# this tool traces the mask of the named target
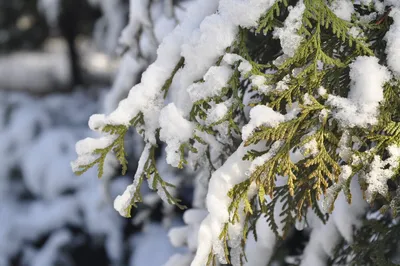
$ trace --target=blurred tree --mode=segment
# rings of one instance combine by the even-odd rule
[[[38,11],[37,7],[37,0],[24,1],[20,0],[0,0],[0,52],[3,53],[11,51],[9,50],[30,49],[34,49],[39,47],[48,36],[49,32],[49,29],[45,19]]]

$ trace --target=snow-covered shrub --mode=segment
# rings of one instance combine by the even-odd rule
[[[71,165],[78,175],[97,165],[99,177],[103,175],[109,153],[113,152],[125,173],[128,167],[124,139],[130,128],[134,126],[145,142],[133,182],[114,202],[114,207],[123,216],[130,218],[133,206],[142,201],[141,187],[145,181],[166,202],[184,209],[175,189],[186,182],[194,186],[193,208],[186,211],[184,217],[185,226],[171,230],[170,237],[174,246],[188,246],[188,253],[172,256],[166,265],[212,265],[216,263],[238,265],[266,265],[273,261],[304,265],[384,265],[396,262],[398,239],[394,236],[399,229],[397,215],[400,199],[398,177],[400,154],[399,40],[400,2],[393,0],[297,0],[196,0],[185,2],[185,11],[177,26],[160,43],[155,61],[143,72],[141,80],[118,105],[115,110],[91,116],[88,127],[102,135],[98,138],[87,138],[75,144],[78,157]],[[147,5],[153,1],[131,1],[130,21],[122,36],[121,42],[127,45],[130,56],[120,73],[135,73],[144,66],[141,62],[148,57],[140,43],[157,39],[157,23],[151,23]],[[294,229],[307,231],[310,239],[296,257],[276,248],[294,233]],[[183,176],[170,183],[164,162],[180,170]],[[155,155],[161,145],[165,151],[160,158]],[[149,29],[154,36],[141,35]]]
[[[83,246],[94,247],[85,254],[90,257],[90,251],[93,255],[105,245],[106,258],[114,264],[123,258],[124,235],[122,233],[126,224],[112,209],[110,205],[105,203],[102,193],[102,184],[98,182],[94,172],[90,173],[84,178],[75,178],[68,164],[74,157],[73,144],[87,132],[85,125],[88,115],[97,110],[96,98],[89,97],[90,93],[75,92],[71,95],[55,95],[39,98],[20,93],[0,92],[0,240],[0,265],[36,265],[40,266],[61,265],[77,265],[79,257],[73,255],[76,249]],[[126,180],[117,179],[111,183],[111,192],[114,196],[127,185]],[[100,248],[94,246],[97,241]]]

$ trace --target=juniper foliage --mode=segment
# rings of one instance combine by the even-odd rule
[[[235,224],[242,224],[240,264],[245,263],[245,245],[251,232],[257,240],[257,232],[255,224],[258,219],[265,219],[280,242],[290,235],[296,223],[303,222],[307,224],[310,210],[324,223],[328,222],[338,196],[343,192],[348,203],[352,202],[351,181],[357,179],[365,199],[371,206],[362,218],[362,223],[354,232],[354,242],[342,241],[329,261],[333,265],[395,265],[395,252],[398,242],[396,237],[400,199],[399,178],[399,158],[394,150],[400,148],[400,82],[394,71],[389,79],[383,79],[383,97],[376,111],[376,121],[369,120],[365,123],[345,123],[339,115],[341,108],[334,99],[349,99],[356,81],[352,80],[352,69],[359,58],[376,58],[380,66],[388,67],[387,36],[393,22],[393,17],[400,14],[392,12],[393,6],[382,1],[353,1],[354,11],[349,19],[342,18],[332,7],[338,0],[306,0],[302,1],[276,0],[259,18],[256,27],[238,26],[235,41],[216,59],[212,68],[229,67],[230,72],[226,84],[215,93],[193,101],[187,119],[194,127],[188,140],[179,143],[174,152],[179,158],[178,168],[185,168],[190,163],[195,169],[206,168],[210,178],[233,153],[239,149],[241,144],[249,149],[241,160],[253,162],[254,167],[246,172],[247,178],[229,189],[228,219],[223,226],[218,238],[223,244],[224,258],[218,257],[218,252],[212,248],[209,253],[207,265],[215,265],[216,261],[237,264],[233,259],[230,230]],[[98,164],[100,178],[103,172],[104,159],[110,151],[115,152],[124,173],[127,164],[124,148],[124,137],[129,127],[135,127],[146,142],[135,183],[140,186],[145,179],[150,180],[152,189],[161,191],[168,202],[183,208],[169,191],[172,185],[164,181],[157,168],[154,152],[160,142],[160,127],[154,133],[147,130],[143,111],[139,112],[127,125],[106,124],[95,128],[114,140],[105,147],[94,149],[93,154],[96,159],[87,164],[79,165],[78,175]],[[248,137],[243,137],[244,127],[254,119],[248,116],[248,107],[264,106],[284,118],[278,123],[259,123]],[[294,52],[287,51],[278,30],[284,30],[291,16],[291,12],[297,8],[304,8],[292,35],[300,40]],[[182,57],[164,82],[160,92],[154,102],[164,101],[174,88],[173,81],[185,66],[186,58]],[[378,170],[384,171],[387,179],[382,182],[383,189],[371,189],[371,177],[381,163]],[[208,140],[211,136],[223,147],[217,157],[211,155],[213,148]],[[215,107],[225,103],[226,111],[216,119],[210,117]],[[136,189],[126,212],[130,214],[130,207],[141,201],[140,189]],[[202,79],[196,80],[193,84],[207,84],[210,75],[204,75]],[[362,107],[356,106],[356,114],[362,113]],[[279,182],[282,176],[286,178],[284,183]],[[295,154],[300,154],[299,159],[294,159]],[[281,205],[278,215],[275,209]],[[380,214],[369,215],[378,210]],[[193,156],[200,158],[193,162]]]

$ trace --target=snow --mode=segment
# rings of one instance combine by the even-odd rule
[[[387,68],[379,64],[377,57],[359,56],[354,62],[350,64],[350,77],[351,79],[350,90],[347,98],[343,98],[338,96],[328,95],[328,104],[334,107],[333,117],[337,119],[344,127],[366,127],[377,123],[377,117],[379,113],[378,107],[380,102],[383,100],[383,85],[390,80],[391,76]]]
[[[131,48],[134,44],[135,36],[139,31],[142,26],[147,27],[151,27],[151,22],[149,17],[149,13],[147,9],[149,4],[149,0],[130,0],[129,7],[130,5],[129,12],[129,22],[123,30],[121,35],[119,39],[119,43],[126,46]],[[133,48],[137,50],[137,47]]]
[[[206,125],[211,125],[211,124],[220,120],[224,118],[224,116],[228,113],[230,105],[231,105],[230,102],[224,102],[217,104],[210,109],[207,113]],[[228,126],[224,125],[225,128],[228,128],[226,127]]]
[[[254,159],[251,164],[249,169],[250,173],[250,174],[257,170],[257,168],[263,165],[273,157],[274,157],[279,149],[285,143],[282,141],[277,141],[272,144],[270,150],[269,148],[268,152]]]
[[[190,265],[191,262],[193,258],[194,257],[190,254],[175,254],[169,258],[168,261],[162,266],[186,266]]]
[[[295,52],[302,41],[303,37],[297,34],[297,33],[300,28],[302,24],[302,18],[305,8],[305,4],[304,6],[303,0],[300,0],[295,7],[292,7],[287,18],[285,19],[283,28],[276,28],[273,33],[275,38],[279,38],[284,54],[290,57],[294,56]]]
[[[46,243],[44,247],[38,252],[34,252],[36,253],[33,258],[30,259],[29,265],[36,266],[50,266],[56,264],[57,259],[60,259],[58,254],[60,249],[68,244],[72,240],[72,236],[70,232],[61,230],[55,232]]]
[[[233,72],[230,66],[225,65],[221,66],[212,66],[207,72],[204,76],[204,82],[195,83],[188,87],[187,91],[188,91],[191,101],[194,102],[211,97],[219,95],[224,87],[227,86],[229,80]]]
[[[271,230],[265,217],[261,216],[256,223],[256,227],[258,239],[255,242],[254,236],[251,232],[247,241],[246,248],[246,256],[248,260],[244,265],[247,266],[255,266],[268,265],[269,262],[273,254],[276,241],[275,233]],[[262,256],[259,255],[262,254]]]
[[[384,3],[385,5],[390,6],[394,6],[396,8],[400,8],[400,4],[399,1],[395,0],[385,0]]]
[[[313,138],[308,142],[304,144],[302,148],[304,155],[316,156],[319,152],[318,148],[318,144],[315,138]]]
[[[132,244],[135,248],[134,252],[131,257],[129,265],[134,266],[157,266],[164,265],[168,258],[178,251],[178,250],[171,245],[167,236],[167,231],[160,224],[152,223],[145,226],[142,233],[132,236]]]
[[[229,218],[228,207],[231,201],[228,195],[228,191],[235,185],[243,181],[247,178],[245,174],[249,168],[251,163],[248,161],[243,161],[242,158],[248,150],[256,148],[255,146],[245,147],[242,144],[228,159],[224,164],[213,173],[210,180],[206,202],[209,213],[206,218],[202,221],[198,234],[198,248],[194,259],[191,265],[205,265],[211,248],[221,263],[225,261],[223,246],[219,236],[224,224],[228,222]],[[229,224],[229,244],[232,249],[239,247],[243,225],[239,222],[233,225]]]
[[[94,36],[97,45],[102,48],[107,52],[111,54],[114,53],[117,47],[119,37],[124,27],[125,22],[125,18],[120,14],[124,14],[124,6],[122,0],[89,0],[89,3],[100,8],[103,16],[96,22]]]
[[[393,8],[389,15],[393,18],[393,24],[391,25],[389,30],[384,37],[387,43],[386,50],[387,58],[387,62],[389,69],[393,71],[393,72],[396,77],[400,77],[400,64],[399,60],[397,60],[400,56],[400,8]]]
[[[180,158],[180,154],[175,152],[180,149],[180,146],[186,142],[188,142],[193,133],[194,129],[194,125],[183,117],[181,112],[177,109],[173,102],[171,103],[164,108],[163,108],[160,114],[159,121],[161,127],[160,134],[160,140],[164,141],[167,145],[166,149],[167,155],[166,159],[167,163],[175,167],[179,166]]]
[[[76,178],[71,178],[72,173],[68,164],[73,159],[75,155],[72,148],[77,137],[75,136],[65,129],[56,129],[49,130],[41,135],[23,157],[21,165],[23,177],[29,191],[36,195],[46,198],[56,198],[61,193],[66,190],[76,188],[81,182]],[[43,149],[46,149],[46,153],[39,157],[36,155],[40,154]],[[42,169],[46,169],[45,173]],[[53,177],[57,175],[57,179]],[[53,158],[59,158],[56,160]]]
[[[307,218],[312,229],[310,239],[304,250],[302,260],[300,266],[314,265],[325,265],[329,257],[333,255],[334,248],[340,241],[342,237],[349,243],[351,244],[353,240],[353,233],[355,228],[359,228],[362,223],[362,217],[365,213],[367,205],[364,199],[358,182],[356,178],[353,178],[351,182],[350,188],[352,196],[352,203],[348,204],[343,193],[339,195],[335,203],[335,207],[325,226],[322,222],[310,209],[308,213]],[[348,171],[344,170],[342,175],[347,175]]]
[[[273,256],[275,250],[275,246],[277,239],[275,234],[270,227],[268,223],[267,218],[262,214],[258,219],[256,223],[257,241],[256,241],[252,232],[249,233],[245,248],[246,256],[248,260],[244,265],[247,266],[255,266],[268,265],[268,264]],[[275,206],[274,211],[274,218],[276,223],[278,227],[277,229],[279,234],[282,235],[283,225],[283,218],[280,214],[283,207],[284,202],[279,200],[278,200]],[[278,187],[286,184],[288,179],[277,175],[276,184]],[[266,202],[271,202],[271,198],[269,196],[265,196]]]
[[[376,194],[380,194],[385,197],[388,193],[387,181],[393,177],[399,165],[400,155],[400,147],[391,145],[387,149],[390,156],[387,160],[382,160],[380,156],[376,155],[373,160],[370,166],[370,170],[366,174],[364,178],[368,186],[366,193],[366,199],[370,204],[374,198]]]
[[[84,178],[75,177],[68,165],[74,156],[73,145],[81,136],[87,134],[86,123],[89,114],[95,111],[94,99],[88,96],[91,92],[76,91],[68,95],[56,95],[44,96],[39,98],[19,93],[0,92],[1,110],[9,108],[9,121],[0,131],[0,221],[1,225],[0,232],[0,261],[7,261],[21,251],[30,265],[53,266],[56,260],[64,258],[62,247],[70,244],[68,226],[83,230],[91,237],[106,236],[105,240],[101,242],[105,246],[110,259],[115,260],[121,257],[122,235],[122,220],[111,206],[101,206],[104,202],[101,191],[101,184],[95,176],[95,171],[89,171]],[[29,248],[42,238],[47,238],[43,246],[37,249]],[[117,184],[121,187],[127,184],[119,182],[112,182],[111,186],[113,194]],[[21,174],[15,173],[13,169],[20,170]],[[24,199],[28,195],[29,199]]]
[[[118,105],[119,101],[121,101],[128,94],[129,90],[133,84],[136,84],[139,79],[139,75],[145,66],[145,62],[143,59],[135,57],[130,53],[126,53],[121,60],[118,71],[111,88],[107,93],[105,97],[106,99],[104,102],[104,112],[108,114],[112,112]],[[90,128],[97,128],[100,126],[90,126]],[[105,120],[100,119],[100,123]]]
[[[281,114],[275,111],[271,108],[263,105],[258,105],[251,109],[250,114],[250,121],[247,125],[243,127],[242,132],[242,140],[247,140],[251,135],[257,127],[263,126],[272,127],[276,127],[280,123],[284,122],[285,118],[284,115]]]
[[[327,90],[322,86],[318,88],[318,94],[321,96],[325,96],[327,94]]]
[[[245,147],[243,142],[231,156],[227,155],[234,150],[225,151],[227,144],[236,145],[228,135],[226,123],[213,126],[216,136],[200,131],[190,119],[189,113],[195,102],[206,100],[210,107],[207,111],[207,118],[198,123],[209,126],[220,120],[228,113],[233,99],[225,99],[221,102],[214,102],[207,99],[219,95],[228,84],[236,64],[242,77],[249,78],[252,85],[262,93],[274,92],[281,93],[288,89],[291,76],[287,75],[273,85],[268,85],[267,75],[251,75],[254,66],[238,54],[225,53],[237,38],[239,27],[250,28],[256,26],[260,16],[276,1],[270,0],[204,0],[192,1],[182,21],[177,14],[180,9],[172,7],[171,1],[146,1],[131,0],[130,21],[119,42],[131,49],[124,55],[120,71],[105,107],[107,115],[93,115],[89,122],[90,129],[99,132],[107,124],[129,126],[130,120],[140,113],[144,116],[143,135],[146,143],[133,182],[114,200],[114,208],[123,216],[128,217],[150,150],[158,145],[157,135],[166,147],[156,165],[164,180],[178,187],[186,182],[195,184],[193,206],[203,209],[205,197],[207,210],[193,209],[186,211],[183,217],[185,224],[171,229],[167,235],[174,247],[188,247],[182,254],[166,244],[166,230],[155,224],[146,225],[143,233],[132,244],[136,249],[131,259],[131,265],[190,265],[205,265],[210,251],[214,252],[221,263],[225,263],[224,246],[219,236],[223,227],[229,220],[228,206],[232,202],[227,193],[234,185],[246,180],[251,172],[271,159],[283,144],[280,140],[273,143],[267,152],[251,162],[241,160],[250,149],[265,149],[265,145]],[[350,89],[347,98],[329,94],[327,89],[320,87],[317,95],[307,95],[286,106],[286,112],[280,113],[263,104],[256,106],[249,111],[250,122],[242,128],[242,140],[246,142],[260,126],[277,127],[281,123],[296,118],[303,107],[299,104],[312,105],[312,97],[326,101],[327,107],[316,114],[320,122],[325,122],[328,116],[337,120],[344,131],[337,152],[342,160],[342,171],[338,182],[329,188],[326,197],[319,203],[325,207],[333,203],[333,189],[339,189],[352,177],[351,189],[354,197],[351,205],[347,203],[343,193],[339,195],[330,219],[325,226],[311,211],[297,226],[309,226],[312,231],[301,265],[324,265],[342,236],[348,242],[352,241],[353,227],[358,227],[366,206],[356,179],[352,174],[350,162],[354,163],[350,138],[346,128],[367,127],[377,124],[380,104],[383,100],[383,85],[391,79],[391,70],[396,77],[399,71],[397,62],[388,60],[388,69],[374,57],[360,56],[350,65]],[[367,200],[371,201],[375,194],[387,194],[387,180],[392,177],[399,163],[400,148],[392,146],[389,150],[391,158],[384,160],[377,156],[366,173],[358,175],[368,184]],[[280,40],[284,54],[273,62],[277,66],[285,59],[294,55],[304,37],[298,35],[305,9],[304,2],[300,0],[291,10],[282,27],[274,29],[274,37]],[[264,217],[260,217],[256,224],[259,234],[258,243],[250,236],[246,249],[249,260],[246,265],[266,265],[272,257],[276,240]],[[102,135],[102,137],[85,139],[77,144],[76,149],[79,156],[74,166],[91,163],[96,157],[90,156],[95,149],[107,147],[116,136]],[[191,140],[195,134],[205,140],[206,145],[193,141],[198,154],[188,151],[189,165],[198,167],[198,171],[184,170],[184,175],[179,175],[169,166],[178,167],[180,160],[179,147]],[[243,227],[243,220],[228,227],[230,258],[233,266],[239,265]],[[354,11],[353,1],[345,0],[330,1],[330,7],[336,15],[349,22]],[[43,192],[47,185],[40,187],[34,183],[42,166],[31,161],[25,172],[33,172],[26,177],[31,190],[49,199],[52,195]],[[290,157],[295,163],[307,156],[316,156],[319,152],[316,139],[311,139],[299,151],[291,152]],[[110,234],[106,249],[116,259],[121,248],[120,234],[101,228],[93,231]],[[386,36],[388,56],[396,56],[398,22],[394,22]],[[174,76],[166,98],[162,87],[182,57],[185,62]],[[171,223],[172,206],[163,203],[163,224]],[[141,82],[131,89],[127,98],[116,104],[137,80],[139,73],[155,60],[142,75]],[[282,229],[280,213],[283,203],[278,203],[274,211],[280,234]],[[150,193],[144,200],[153,208],[158,202]],[[136,216],[136,221],[146,221],[150,212],[143,212]],[[352,27],[348,33],[359,37],[358,28]],[[252,184],[248,197],[254,196],[257,184]],[[160,197],[165,201],[166,197],[159,184],[157,188]],[[286,177],[277,177],[277,183],[286,184]],[[294,78],[303,68],[293,69],[291,74]],[[239,205],[239,217],[244,217],[243,205]],[[163,250],[156,256],[149,256],[155,249]],[[178,194],[178,189],[170,189],[173,196]],[[161,42],[156,55],[153,50]],[[147,180],[150,186],[153,181],[152,177]],[[56,185],[53,194],[59,193]],[[244,97],[251,97],[250,93],[246,92]],[[55,142],[63,142],[54,137]]]
[[[184,41],[186,37],[193,29],[197,27],[201,20],[209,13],[215,11],[215,3],[212,1],[202,1],[193,6],[187,11],[187,15],[184,21],[178,26],[168,35],[164,39],[160,45],[157,52],[158,56],[155,62],[149,66],[142,76],[141,83],[133,87],[130,91],[128,97],[120,102],[116,110],[104,118],[104,124],[124,125],[128,125],[131,119],[135,117],[138,113],[143,113],[145,123],[146,138],[149,142],[155,144],[156,141],[155,136],[156,131],[159,126],[158,120],[158,116],[162,107],[163,102],[161,89],[164,83],[169,77],[173,69],[180,59],[180,44]]]
[[[330,6],[330,7],[336,16],[342,19],[347,21],[351,21],[351,16],[354,12],[354,6],[351,0],[334,0]]]
[[[3,89],[17,91],[17,90],[21,91],[25,90],[40,93],[44,93],[54,89],[54,87],[64,91],[70,79],[70,75],[68,65],[69,64],[66,55],[60,54],[54,54],[50,52],[39,53],[27,52],[23,52],[0,57],[0,83]],[[18,73],[24,73],[24,75],[16,74]]]
[[[119,212],[121,216],[125,217],[129,217],[130,215],[130,207],[134,199],[135,194],[138,188],[139,182],[144,170],[144,167],[146,163],[150,153],[151,145],[147,144],[144,149],[138,163],[138,168],[135,174],[133,184],[129,185],[125,190],[123,194],[116,197],[114,201],[114,208]]]
[[[252,65],[246,60],[242,57],[236,54],[228,53],[226,53],[223,58],[223,61],[230,65],[234,65],[236,62],[240,61],[239,67],[238,68],[239,72],[240,72],[244,75],[251,71],[252,69]]]
[[[287,75],[281,80],[277,82],[279,83],[277,83],[275,89],[278,91],[284,91],[288,89],[289,89],[288,82],[290,81],[290,77],[291,76]]]

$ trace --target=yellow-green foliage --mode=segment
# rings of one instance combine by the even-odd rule
[[[194,103],[190,113],[190,120],[196,124],[196,131],[190,141],[181,145],[178,151],[181,159],[178,167],[183,168],[187,163],[187,152],[197,153],[194,143],[208,145],[200,136],[200,132],[218,137],[219,132],[216,127],[224,123],[228,128],[228,141],[222,144],[227,148],[219,158],[222,163],[241,143],[241,127],[246,124],[244,97],[245,93],[253,93],[249,106],[266,105],[283,114],[287,113],[286,108],[296,104],[300,110],[297,116],[274,127],[261,126],[245,141],[244,146],[265,142],[265,151],[250,150],[242,160],[252,160],[268,152],[277,141],[282,143],[271,158],[249,175],[247,180],[233,187],[228,195],[232,200],[228,210],[230,214],[230,223],[237,223],[240,219],[239,210],[243,209],[245,213],[245,227],[243,241],[243,247],[249,232],[256,234],[254,224],[258,217],[266,216],[271,229],[280,237],[285,237],[296,221],[304,218],[306,212],[310,207],[323,222],[328,217],[319,209],[318,202],[330,186],[338,183],[342,165],[350,165],[353,172],[348,180],[335,187],[332,191],[335,200],[342,190],[350,203],[351,197],[349,187],[351,179],[360,172],[367,170],[375,155],[384,157],[390,144],[400,145],[400,87],[398,81],[393,80],[385,84],[384,93],[385,100],[380,107],[379,123],[367,128],[342,128],[332,116],[331,107],[327,105],[327,97],[318,91],[322,86],[328,94],[346,97],[350,86],[349,65],[357,56],[376,56],[384,63],[383,43],[382,39],[390,24],[389,18],[378,24],[374,21],[364,24],[354,15],[350,23],[339,18],[331,11],[326,0],[304,0],[305,9],[298,34],[304,38],[294,55],[278,65],[273,62],[281,55],[279,43],[273,39],[273,29],[282,26],[288,14],[288,5],[297,1],[279,0],[265,13],[254,30],[240,28],[235,43],[225,52],[237,54],[252,65],[251,72],[244,74],[239,71],[240,60],[232,66],[233,73],[226,87],[222,89],[220,94]],[[102,174],[105,157],[111,150],[115,153],[122,166],[122,172],[126,171],[127,165],[123,143],[128,127],[107,125],[102,132],[118,136],[109,147],[94,151],[100,156],[92,164],[83,166],[78,174],[82,173],[98,163],[100,177]],[[167,189],[171,185],[163,181],[156,167],[154,153],[156,147],[152,145],[139,184],[145,178],[153,180],[152,189],[163,189],[170,203],[180,206],[179,201],[171,196]],[[354,155],[362,159],[361,163],[352,165],[352,160],[345,162],[338,153],[340,139],[346,134],[358,137],[358,148],[352,148],[355,144],[353,140],[346,144]],[[223,118],[209,125],[204,124],[212,102],[217,104],[229,100],[233,102]],[[287,90],[272,90],[266,93],[249,85],[252,74],[266,77],[266,85],[273,86],[285,79]],[[375,195],[379,200],[382,211],[391,210],[395,215],[399,211],[400,193],[393,193],[384,197]],[[292,161],[291,154],[302,149],[310,140],[316,143],[317,152],[313,155],[308,151],[302,151],[304,158],[296,162]],[[283,235],[279,235],[277,222],[274,217],[274,210],[278,201],[284,202],[281,212],[283,227]],[[175,74],[185,63],[182,58],[163,87],[166,96]],[[228,237],[228,223],[220,235],[225,244],[226,261],[229,261]],[[354,37],[349,33],[350,27],[358,27],[363,33],[363,37]],[[258,192],[256,197],[248,199],[249,190],[252,183],[257,185]],[[210,158],[208,146],[205,154],[211,174],[216,168]],[[129,126],[139,127],[145,123],[139,114]],[[288,177],[286,184],[277,186],[276,181],[278,175]],[[356,8],[367,14],[373,11],[372,7],[357,6]],[[212,251],[209,257],[209,265],[216,263]],[[132,204],[142,201],[138,191]],[[222,60],[222,55],[214,64],[219,65]],[[264,54],[264,51],[275,51],[277,53]],[[270,196],[271,200],[267,202],[265,196]],[[334,202],[328,209],[333,210]]]

